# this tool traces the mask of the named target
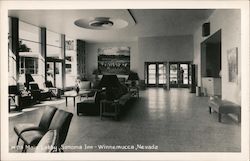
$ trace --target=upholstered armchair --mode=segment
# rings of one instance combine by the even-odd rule
[[[45,153],[58,152],[58,149],[55,147],[58,147],[60,143],[59,140],[59,135],[57,130],[49,130],[42,138],[39,142],[36,148],[35,149],[35,153]]]
[[[31,95],[32,95],[34,100],[37,101],[41,102],[40,101],[45,99],[47,98],[50,98],[51,100],[52,95],[51,91],[47,90],[44,90],[40,89],[37,83],[32,82],[30,83],[29,83]]]
[[[101,91],[95,90],[94,90],[89,94],[88,98],[87,98],[81,102],[77,103],[77,114],[79,117],[80,113],[81,113],[85,115],[99,115],[100,111],[100,103]]]
[[[21,111],[24,107],[32,105],[34,102],[32,98],[30,93],[24,90],[20,90],[17,85],[10,85],[9,88],[9,112],[10,110],[10,106],[14,106],[16,107],[15,110]]]
[[[69,112],[55,108],[56,107],[47,106],[49,107],[46,107],[41,119],[39,125],[29,124],[19,124],[14,127],[14,130],[18,136],[17,145],[20,138],[24,142],[23,147],[23,152],[27,151],[26,147],[29,146],[36,146],[45,134],[50,130],[57,130],[59,136],[58,141],[57,151],[62,151],[61,145],[65,142],[70,124],[71,120],[72,120],[73,114]]]
[[[52,96],[59,98],[61,97],[61,89],[58,88],[53,86],[52,82],[50,81],[45,81],[44,85],[45,85],[46,88],[50,91]]]

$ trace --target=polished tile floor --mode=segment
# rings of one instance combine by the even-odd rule
[[[218,123],[218,118],[216,113],[209,114],[207,105],[208,97],[196,97],[195,94],[191,94],[188,89],[172,89],[169,91],[159,88],[150,88],[144,91],[140,91],[140,98],[132,101],[129,107],[126,108],[119,121],[115,121],[111,118],[105,118],[102,120],[97,116],[77,116],[73,105],[73,101],[69,102],[69,106],[65,107],[64,101],[55,106],[74,113],[68,135],[64,145],[65,152],[92,152],[119,151],[132,152],[130,151],[140,152],[144,151],[151,152],[235,152],[241,152],[241,125],[226,115],[222,117],[222,123]],[[9,118],[9,134],[10,138],[9,143],[11,152],[18,152],[21,150],[12,149],[11,146],[15,145],[17,138],[13,130],[13,126],[18,123],[31,122],[38,122],[41,115],[43,107],[37,107],[37,109],[22,113],[22,114]]]

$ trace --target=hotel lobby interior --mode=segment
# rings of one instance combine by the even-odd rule
[[[240,9],[92,9],[64,10],[8,10],[9,27],[8,40],[8,65],[9,107],[8,117],[9,153],[60,152],[66,153],[79,152],[164,152],[241,152],[241,53],[241,14]]]

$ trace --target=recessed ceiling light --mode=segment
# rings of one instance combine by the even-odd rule
[[[117,19],[106,17],[97,17],[93,18],[94,17],[90,18],[84,19],[79,19],[74,22],[75,25],[79,27],[87,29],[100,30],[105,30],[120,29],[125,27],[128,26],[128,22],[122,19]]]

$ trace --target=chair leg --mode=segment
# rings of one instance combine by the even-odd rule
[[[26,145],[24,142],[22,152],[27,152]]]
[[[238,114],[238,123],[241,123],[241,114]]]
[[[16,145],[20,144],[19,143],[20,138],[19,135],[17,141]]]
[[[57,147],[57,152],[64,152],[62,147],[60,146],[61,147]]]
[[[221,122],[221,118],[222,116],[221,115],[223,114],[219,113],[218,114],[218,121]]]

